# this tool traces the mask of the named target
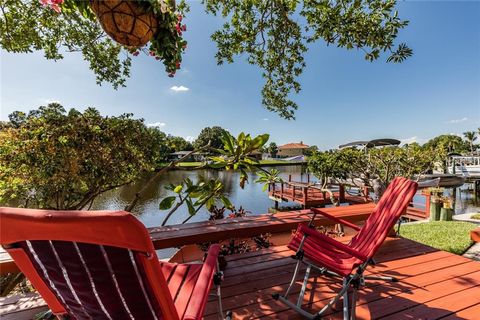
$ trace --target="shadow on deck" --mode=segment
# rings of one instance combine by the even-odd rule
[[[403,238],[388,238],[376,256],[377,265],[369,269],[370,273],[379,273],[397,277],[400,281],[396,283],[373,282],[359,291],[357,310],[357,319],[480,319],[480,263],[426,246]],[[292,275],[295,261],[289,257],[293,253],[285,246],[277,246],[265,250],[227,257],[228,265],[225,271],[225,281],[222,287],[224,309],[233,311],[234,319],[254,319],[258,318],[279,319],[300,319],[302,318],[279,302],[272,299],[270,294],[285,290]],[[319,310],[323,304],[333,296],[333,291],[339,288],[338,283],[311,273],[309,288],[316,287],[314,294],[310,290],[305,296],[304,304],[313,310]],[[207,307],[204,319],[217,319],[215,302],[211,301]],[[323,319],[342,319],[341,304]],[[300,274],[293,295],[299,292],[302,274]]]
[[[366,270],[372,273],[378,273],[397,277],[400,281],[396,283],[371,282],[359,291],[357,311],[357,319],[480,319],[480,263],[402,238],[388,238],[375,257],[377,265]],[[271,298],[271,294],[285,290],[292,276],[295,261],[291,258],[292,252],[281,242],[271,248],[239,255],[226,256],[228,263],[225,273],[225,280],[222,286],[223,303],[226,310],[234,311],[234,319],[301,319],[298,315]],[[254,216],[148,229],[156,249],[188,245],[234,238],[249,237],[267,232],[285,234],[287,238],[291,232],[299,223],[309,221],[311,217],[311,210],[301,210],[270,215]],[[0,319],[31,319],[36,312],[46,308],[42,299],[36,294],[23,297],[19,304],[11,298],[0,298]],[[317,310],[328,301],[339,287],[338,283],[318,276],[312,271],[308,289],[317,288],[314,292],[308,291],[303,302],[309,309]],[[374,209],[374,204],[367,203],[359,205],[321,209],[326,212],[354,223],[365,221]],[[0,272],[18,272],[15,265],[8,255],[4,254],[0,256]],[[217,319],[217,306],[215,301],[210,301],[205,312],[205,319]],[[323,319],[342,319],[339,306]],[[318,215],[314,224],[321,226],[328,226],[334,223]],[[292,296],[300,291],[301,273]],[[347,242],[348,237],[341,240]]]

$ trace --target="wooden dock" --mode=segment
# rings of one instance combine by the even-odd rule
[[[375,257],[378,264],[368,270],[372,273],[396,276],[400,281],[396,283],[374,282],[359,291],[359,299],[356,310],[358,319],[467,319],[472,320],[480,318],[480,263],[466,258],[445,252],[402,238],[388,238]],[[222,290],[224,308],[233,312],[235,319],[303,319],[279,302],[272,299],[270,294],[285,290],[292,275],[295,261],[289,256],[293,253],[283,245],[255,252],[227,257],[228,263]],[[309,289],[314,286],[318,289],[314,294],[306,293],[304,305],[316,311],[333,296],[333,290],[339,289],[339,284],[311,273]],[[215,301],[210,301],[207,307],[205,319],[217,319]],[[340,300],[339,306],[323,319],[342,319]],[[295,294],[300,290],[301,276],[299,276],[296,289]]]
[[[319,186],[310,183],[294,182],[290,181],[288,182],[276,183],[270,185],[268,190],[270,199],[279,202],[285,201],[298,203],[305,209],[313,207],[318,207],[332,204],[329,194],[321,191]],[[340,185],[337,191],[333,192],[335,198],[342,203],[356,204],[370,202],[371,200],[362,196],[350,195],[346,193],[344,188]]]
[[[319,187],[308,183],[293,182],[292,181],[279,183],[269,185],[269,197],[273,200],[279,202],[285,201],[298,203],[305,209],[315,207],[321,207],[332,204],[329,194],[321,191]],[[338,186],[338,191],[333,192],[335,198],[340,201],[340,203],[352,205],[363,205],[368,203],[372,203],[372,200],[363,196],[353,195],[346,193],[343,185]],[[423,220],[429,217],[429,205],[430,197],[427,195],[425,204],[412,204],[407,210],[403,217],[412,220]]]

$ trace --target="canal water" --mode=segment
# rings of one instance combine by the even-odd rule
[[[217,178],[224,184],[226,193],[234,206],[238,209],[241,205],[250,215],[255,215],[268,213],[269,208],[273,206],[273,201],[269,199],[267,192],[262,191],[263,184],[255,183],[257,176],[255,173],[249,173],[248,182],[242,190],[239,185],[240,179],[239,172],[219,170],[172,170],[160,176],[153,182],[145,193],[141,201],[139,201],[133,212],[147,227],[159,226],[162,222],[167,214],[168,210],[159,210],[159,204],[164,197],[174,195],[171,191],[165,189],[165,186],[171,183],[175,184],[179,184],[186,178],[196,181],[201,176],[208,178]],[[134,199],[135,194],[146,184],[146,177],[131,185],[126,186],[105,193],[96,199],[92,207],[93,210],[121,210]],[[276,166],[275,169],[280,170],[282,179],[287,180],[290,174],[293,181],[307,181],[306,167],[303,165],[289,165],[287,166]],[[186,206],[182,206],[176,211],[168,221],[168,224],[177,224],[182,222],[189,216],[188,211]],[[206,209],[202,208],[189,222],[202,221],[207,220],[209,215]],[[282,205],[288,205],[295,206],[295,203],[283,203]],[[272,168],[264,168],[269,170]]]
[[[252,215],[265,214],[273,205],[273,201],[269,199],[267,192],[262,191],[263,184],[255,183],[257,176],[253,173],[249,174],[249,182],[242,190],[239,185],[240,177],[239,172],[212,170],[172,170],[159,177],[146,191],[142,200],[138,203],[133,213],[148,227],[160,226],[168,211],[159,210],[159,204],[163,198],[174,193],[166,190],[165,186],[171,183],[178,184],[185,178],[189,178],[195,181],[201,176],[208,178],[217,178],[223,182],[227,194],[232,203],[239,209],[240,205]],[[144,178],[133,184],[106,193],[95,200],[92,209],[105,210],[121,210],[132,201],[135,195],[145,184],[148,179]],[[473,212],[480,212],[480,203],[476,203],[468,185],[464,185],[457,194],[456,213]],[[293,181],[307,181],[306,167],[302,165],[276,166],[275,168],[281,172],[281,177],[286,181],[290,174]],[[186,206],[182,206],[169,219],[168,224],[179,224],[189,216]],[[209,215],[206,209],[202,209],[189,222],[208,220]],[[417,195],[413,203],[426,203],[423,196]],[[293,203],[285,203],[281,206],[297,206]],[[314,177],[310,177],[313,182]]]

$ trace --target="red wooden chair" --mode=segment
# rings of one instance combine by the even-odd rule
[[[146,228],[133,216],[126,212],[100,211],[57,211],[11,208],[0,208],[0,221],[1,225],[0,242],[18,266],[45,300],[53,313],[61,319],[92,319],[96,320],[151,319],[177,320],[184,319],[201,319],[213,281],[217,286],[217,294],[219,302],[219,314],[222,314],[221,306],[220,287],[221,272],[217,269],[217,259],[220,249],[218,245],[212,245],[203,264],[175,264],[159,261]]]
[[[344,319],[355,319],[356,293],[359,287],[365,285],[365,280],[369,279],[397,281],[394,277],[380,277],[362,275],[368,264],[374,264],[373,257],[396,222],[405,211],[417,190],[417,183],[407,179],[398,177],[392,181],[385,192],[372,213],[361,228],[349,222],[330,215],[318,209],[312,209],[314,216],[309,225],[301,224],[289,243],[288,247],[296,252],[293,258],[297,260],[295,271],[289,286],[283,295],[273,294],[274,299],[278,299],[305,317],[311,319],[318,319],[343,296],[343,307]],[[318,270],[321,275],[343,278],[343,286],[336,296],[320,310],[313,314],[302,308],[303,299],[310,273],[312,268]],[[316,214],[320,214],[338,223],[354,229],[358,232],[347,245],[344,244],[316,231],[313,227],[313,222]],[[300,293],[296,304],[287,299],[298,274],[300,263],[304,263],[307,267]],[[349,304],[349,289],[351,289],[351,308]]]

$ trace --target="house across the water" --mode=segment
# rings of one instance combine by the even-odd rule
[[[277,156],[282,158],[289,157],[295,157],[305,155],[305,154],[307,150],[310,146],[303,143],[303,141],[298,142],[300,143],[290,143],[280,146],[279,145],[278,151],[279,149]]]
[[[172,153],[169,154],[168,159],[170,161],[174,161],[178,160],[182,158],[188,154],[192,152],[191,151],[187,151],[181,150],[183,151],[179,151]],[[187,162],[192,161],[201,161],[205,160],[205,155],[203,154],[193,154],[183,160]]]

